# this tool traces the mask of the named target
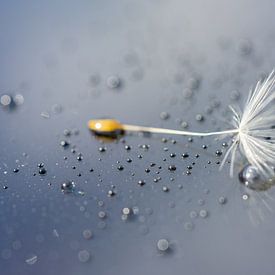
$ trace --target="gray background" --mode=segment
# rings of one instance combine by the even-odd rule
[[[272,71],[275,56],[274,1],[153,1],[5,1],[0,2],[0,94],[23,94],[25,103],[13,110],[0,109],[0,270],[0,275],[61,274],[71,275],[78,274],[195,274],[275,274],[274,253],[274,189],[259,193],[246,189],[239,183],[237,175],[243,164],[237,164],[234,178],[230,180],[228,164],[219,172],[215,151],[222,148],[222,141],[216,141],[212,138],[196,138],[190,144],[187,137],[175,137],[177,144],[160,142],[163,136],[144,137],[139,135],[125,136],[125,143],[106,143],[107,152],[101,153],[97,150],[102,144],[89,133],[86,124],[89,119],[97,117],[114,117],[126,123],[179,129],[179,120],[188,121],[190,130],[204,131],[228,128],[227,104],[232,103],[241,106],[250,88],[262,75]],[[85,195],[61,193],[60,184],[65,180],[75,180],[77,191],[83,190]],[[80,134],[69,137],[71,147],[65,150],[60,146],[64,129],[78,129]],[[125,222],[121,220],[122,207],[139,207],[139,214]],[[109,89],[105,82],[110,75],[118,75],[122,84],[119,89]],[[167,253],[158,253],[155,243],[162,238],[169,240],[171,247]],[[79,261],[78,252],[86,249],[92,256],[85,264]],[[192,213],[203,209],[209,211],[206,218],[192,218]],[[82,231],[89,228],[95,234],[91,240],[83,239]],[[46,175],[32,175],[39,171],[36,165],[45,162]],[[79,162],[71,151],[73,144],[77,152],[82,152],[83,160]],[[231,99],[233,90],[239,91],[242,97],[236,102]],[[99,211],[106,211],[105,228],[98,216]],[[106,195],[113,183],[117,195],[111,198]],[[157,183],[153,183],[158,166],[162,166],[159,175],[162,179]],[[186,167],[195,161],[191,176],[185,175]],[[160,114],[163,110],[171,114],[168,120],[160,120]],[[151,162],[157,163],[148,174],[144,171]],[[196,122],[196,114],[204,114],[204,122]],[[227,202],[223,205],[218,203],[219,196],[226,196]],[[30,265],[25,260],[37,255],[37,261]],[[186,88],[193,89],[192,98],[186,98]],[[167,166],[174,164],[178,167],[175,172],[169,172]],[[148,151],[138,147],[141,143],[151,145]],[[117,171],[117,160],[125,167],[123,171]],[[184,160],[179,156],[186,151],[191,156]],[[141,179],[147,180],[142,188],[136,183]],[[193,230],[186,230],[186,223],[192,222]],[[133,146],[129,152],[124,149],[125,144]],[[242,200],[243,193],[250,195],[248,200]],[[199,88],[194,87],[194,80],[199,79]],[[162,192],[163,185],[169,187],[169,192]],[[202,144],[208,144],[208,150],[202,150]],[[170,153],[177,153],[176,158],[170,158]],[[129,156],[133,159],[132,163],[125,162]],[[49,118],[41,117],[42,112],[47,113]],[[212,114],[206,112],[208,107],[212,108]],[[12,172],[18,166],[19,173]],[[104,205],[98,206],[100,200]]]

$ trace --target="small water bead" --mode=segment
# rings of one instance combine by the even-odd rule
[[[0,99],[0,103],[4,106],[10,106],[8,105],[12,104],[12,97],[8,95],[2,95]]]
[[[63,139],[60,143],[60,145],[64,148],[68,147],[70,143],[68,141],[64,140]]]
[[[75,188],[75,183],[72,181],[66,181],[61,184],[61,189],[63,193],[70,193],[74,192]]]
[[[170,156],[172,158],[176,157],[176,153],[171,153]]]
[[[101,220],[102,219],[106,218],[106,212],[102,211],[100,211],[98,212],[98,216]]]
[[[79,153],[77,157],[78,162],[79,161],[82,161],[83,159],[83,157],[81,153]]]
[[[198,199],[198,205],[202,206],[203,205],[205,204],[205,200],[203,199]]]
[[[207,210],[203,209],[201,210],[200,210],[199,214],[201,218],[205,218],[209,215]]]
[[[183,93],[183,97],[186,99],[189,99],[193,97],[194,93],[194,91],[189,88],[185,88],[182,93]]]
[[[204,116],[201,114],[197,114],[195,118],[196,118],[197,121],[202,122],[204,120]]]
[[[218,202],[223,205],[224,204],[228,201],[227,200],[224,196],[220,196],[218,199]]]
[[[115,196],[116,194],[113,190],[109,190],[108,192],[108,196],[111,197]]]
[[[249,195],[247,194],[243,194],[242,197],[242,199],[246,201],[247,200],[249,199]]]
[[[189,156],[189,154],[187,153],[183,153],[182,156],[182,158],[188,158]]]
[[[68,129],[64,129],[63,134],[65,136],[70,136],[71,135],[71,131]]]
[[[13,171],[14,173],[18,173],[19,172],[19,168],[14,168]]]
[[[194,228],[194,224],[191,222],[185,222],[184,225],[184,229],[187,231],[192,231]]]
[[[105,152],[106,151],[106,147],[99,147],[98,150],[100,152]]]
[[[170,189],[166,186],[163,186],[162,188],[163,192],[168,192],[169,190]]]
[[[149,173],[150,171],[149,167],[148,169],[147,167],[145,170],[146,173]]]
[[[44,163],[41,163],[37,164],[37,167],[40,168],[44,167]]]
[[[121,171],[125,168],[121,165],[120,165],[116,168],[120,171]]]
[[[171,143],[174,144],[178,143],[177,142],[176,140],[172,139],[171,138]]]
[[[165,112],[161,112],[160,114],[160,118],[163,120],[167,120],[170,116],[169,113]]]
[[[24,102],[24,96],[21,94],[16,94],[13,98],[14,103],[18,106],[23,104]]]
[[[198,215],[197,211],[191,211],[189,214],[190,218],[192,218],[193,219],[198,217]]]
[[[164,239],[161,239],[157,241],[157,247],[159,251],[163,252],[168,250],[169,248],[169,244],[168,240]]]
[[[89,261],[90,259],[90,253],[86,250],[80,250],[78,253],[78,258],[80,262],[85,263]]]
[[[169,171],[176,171],[176,166],[174,165],[169,165],[168,168]]]
[[[141,186],[145,185],[145,181],[143,180],[139,180],[138,183],[139,186]]]
[[[119,77],[114,75],[110,76],[107,79],[106,83],[108,88],[113,89],[119,88],[121,85],[121,81]]]
[[[126,215],[130,215],[131,213],[131,208],[127,207],[124,207],[122,210],[122,214]]]
[[[126,148],[124,149],[128,151],[131,150],[131,146],[127,145],[126,144],[124,148]]]
[[[223,142],[222,145],[222,147],[228,147],[228,143],[227,142]]]
[[[85,229],[82,233],[84,239],[88,240],[92,238],[93,234],[91,230],[89,229]]]
[[[184,129],[188,128],[189,125],[188,124],[186,121],[182,121],[184,122],[181,122],[180,126],[182,126],[180,127]]]
[[[145,144],[141,145],[141,148],[145,150],[149,150],[150,146],[151,145]]]
[[[39,174],[41,175],[45,175],[47,172],[47,170],[43,167],[39,169]]]
[[[220,150],[216,150],[215,154],[217,155],[215,156],[221,156],[222,155],[222,151]]]

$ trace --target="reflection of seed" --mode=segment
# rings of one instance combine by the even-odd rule
[[[35,255],[25,260],[26,263],[30,265],[32,265],[36,263],[38,259],[39,258]]]

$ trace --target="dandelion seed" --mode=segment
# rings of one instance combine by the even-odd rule
[[[156,133],[194,136],[232,136],[232,143],[226,151],[220,167],[222,168],[229,157],[231,157],[230,176],[233,176],[233,169],[238,155],[245,157],[250,164],[257,168],[263,177],[267,179],[274,176],[274,170],[273,166],[275,162],[275,131],[274,127],[275,115],[275,107],[274,103],[275,95],[275,72],[274,69],[264,81],[258,81],[254,89],[251,89],[243,111],[239,111],[231,106],[229,106],[233,114],[231,123],[234,128],[227,130],[215,132],[194,132],[150,127],[146,127],[134,125],[120,124],[118,121],[110,119],[106,120],[89,120],[88,127],[96,134],[103,135],[107,132],[120,133],[127,131]]]

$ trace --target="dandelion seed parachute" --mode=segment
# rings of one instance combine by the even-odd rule
[[[231,155],[230,175],[233,176],[233,170],[236,160],[237,154],[240,154],[246,158],[249,163],[256,167],[263,177],[268,178],[274,177],[275,153],[275,88],[275,71],[273,70],[266,79],[257,83],[254,89],[251,89],[243,111],[238,111],[231,106],[229,106],[233,114],[231,123],[234,128],[229,130],[214,132],[193,132],[159,128],[122,124],[117,121],[112,119],[102,120],[90,120],[88,123],[88,128],[97,134],[104,135],[110,133],[125,131],[144,132],[182,135],[197,136],[211,136],[215,135],[224,136],[233,135],[233,141],[231,145],[228,149],[221,164],[221,169]]]

